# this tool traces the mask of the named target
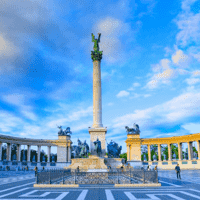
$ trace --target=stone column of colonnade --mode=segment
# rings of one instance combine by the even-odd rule
[[[27,162],[30,162],[30,153],[31,145],[27,145]]]
[[[20,163],[21,159],[21,144],[17,144],[17,161],[19,161]]]
[[[151,145],[148,144],[147,147],[148,145],[148,161],[151,161],[151,148],[150,150]]]
[[[50,162],[50,158],[51,150],[51,146],[48,146],[48,158],[47,162]]]
[[[161,144],[158,144],[158,161],[162,161],[161,154],[162,156],[161,149]]]
[[[168,144],[168,160],[171,161],[172,159],[172,153],[171,148],[171,144]]]
[[[197,149],[198,155],[198,159],[200,159],[200,145],[199,140],[195,141],[197,142]]]
[[[40,156],[41,146],[38,145],[37,148],[38,146],[38,153],[37,158],[37,162],[40,162]]]
[[[11,161],[11,143],[7,143],[6,156],[7,154],[7,161]]]
[[[2,161],[2,143],[0,141],[0,161]]]
[[[181,161],[183,159],[182,154],[182,143],[178,143],[178,153],[179,161]]]
[[[191,149],[192,143],[193,142],[187,142],[188,146],[188,160],[192,160],[193,158],[192,154],[193,150]]]

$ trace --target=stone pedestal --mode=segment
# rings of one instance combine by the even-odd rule
[[[135,169],[141,169],[143,165],[142,166],[142,161],[128,161],[128,164],[131,164],[129,165]]]
[[[90,136],[90,152],[93,156],[94,155],[96,154],[94,150],[95,147],[93,142],[97,140],[97,137],[101,142],[101,146],[102,152],[100,157],[104,157],[106,153],[106,143],[105,136],[107,132],[107,129],[105,128],[89,128],[89,131],[88,129]]]
[[[68,151],[70,151],[70,147],[68,150],[68,145],[70,145],[70,136],[58,136],[58,140],[57,153],[57,162],[68,162],[69,158],[68,160]]]
[[[107,167],[104,163],[104,158],[100,158],[95,156],[94,156],[87,158],[83,158],[71,159],[72,163],[70,166],[67,167],[63,167],[66,169],[71,168],[73,170],[77,169],[78,165],[81,172],[82,169],[83,170],[85,171],[97,169],[100,170],[106,169],[107,171]]]
[[[104,161],[106,165],[111,167],[111,169],[118,168],[119,168],[123,165],[125,164],[125,159],[123,158],[105,158],[104,160],[106,161]]]

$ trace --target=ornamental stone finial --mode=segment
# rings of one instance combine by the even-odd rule
[[[95,39],[95,37],[92,32],[91,36],[92,34],[92,42],[94,42],[93,51],[91,51],[91,57],[93,61],[97,61],[96,60],[100,61],[102,58],[102,51],[99,51],[99,45],[101,34],[102,33],[98,33],[98,39]]]

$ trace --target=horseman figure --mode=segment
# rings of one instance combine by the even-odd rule
[[[97,137],[97,140],[93,142],[95,146],[95,149],[94,149],[99,157],[101,153],[101,142]]]
[[[87,156],[89,152],[89,147],[87,143],[86,144],[86,139],[83,144],[78,138],[78,151],[79,149],[78,153],[79,157]]]
[[[122,151],[122,146],[119,147],[117,143],[111,140],[110,144],[107,144],[108,156],[110,158],[114,157],[115,158],[119,158],[120,157],[121,149]]]
[[[130,127],[126,126],[125,127],[127,134],[140,134],[139,125],[134,123],[133,126],[133,128],[128,128]]]

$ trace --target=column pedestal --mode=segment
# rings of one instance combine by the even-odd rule
[[[97,137],[101,142],[101,148],[102,152],[101,155],[102,157],[105,156],[106,152],[106,143],[105,136],[107,132],[107,129],[105,128],[89,128],[89,131],[88,129],[90,136],[90,151],[92,155],[95,155],[96,153],[94,150],[95,147],[93,142],[97,140]]]

